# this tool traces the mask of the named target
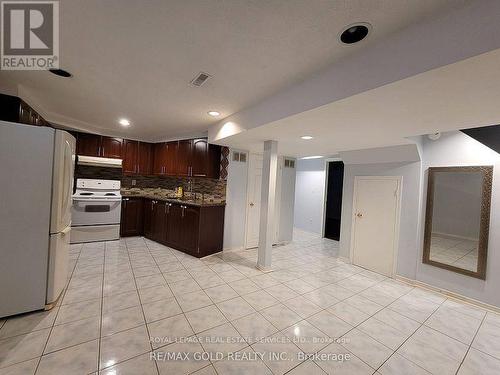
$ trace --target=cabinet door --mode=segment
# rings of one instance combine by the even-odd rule
[[[146,238],[153,239],[153,219],[153,205],[154,207],[153,201],[149,199],[145,199],[144,202],[143,208],[144,220],[143,218],[144,228],[143,226],[144,235]]]
[[[186,251],[192,255],[198,254],[199,227],[199,223],[200,213],[199,208],[195,207],[188,206],[184,206],[184,211],[182,215],[182,246]]]
[[[186,177],[191,175],[191,167],[192,145],[192,140],[182,140],[178,141],[177,150],[177,175]]]
[[[164,175],[165,173],[164,157],[165,151],[165,143],[157,143],[153,145],[153,174],[156,175]]]
[[[121,236],[137,236],[142,234],[143,230],[143,202],[142,198],[124,198],[122,202],[122,211],[120,228],[121,230]]]
[[[164,160],[165,166],[165,174],[169,176],[175,176],[177,173],[177,156],[178,142],[176,141],[174,142],[167,142],[165,145],[166,149],[165,150]]]
[[[77,142],[77,155],[91,156],[96,157],[100,156],[101,142],[101,136],[85,133],[78,133]]]
[[[128,140],[125,139],[123,142],[123,157],[122,170],[124,174],[133,174],[138,173],[138,162],[137,164],[138,156],[138,141]]]
[[[206,177],[208,173],[208,139],[194,139],[192,142],[191,172],[191,175],[197,177]]]
[[[143,142],[138,142],[138,155],[137,170],[137,174],[144,175],[150,175],[152,167],[151,165],[152,159],[152,144]]]
[[[182,212],[183,210],[179,204],[172,204],[169,209],[168,217],[167,222],[167,239],[166,243],[170,246],[177,248],[181,248],[182,242],[182,235],[181,231],[182,225]]]
[[[155,201],[153,209],[153,239],[158,242],[163,243],[165,242],[166,234],[166,202],[159,201]]]
[[[115,158],[122,159],[122,147],[123,139],[119,138],[105,137],[103,135],[101,142],[101,154],[100,156],[108,158]]]

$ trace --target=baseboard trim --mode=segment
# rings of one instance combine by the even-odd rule
[[[468,304],[474,306],[482,308],[496,313],[500,313],[500,307],[498,307],[462,295],[442,288],[436,287],[426,283],[408,278],[398,275],[394,275],[394,279],[405,283],[414,286],[424,289],[442,294],[446,296]]]
[[[392,278],[399,281],[406,283],[406,284],[442,294],[448,297],[473,306],[479,307],[492,312],[500,314],[500,307],[488,304],[472,298],[467,297],[457,293],[425,283],[424,282],[412,279],[402,276],[394,274]],[[346,263],[352,264],[349,258],[339,256],[338,258]]]
[[[246,249],[243,247],[235,247],[233,248],[225,248],[224,247],[223,252],[232,252],[244,250]]]

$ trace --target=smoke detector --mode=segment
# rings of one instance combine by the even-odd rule
[[[440,131],[435,133],[429,134],[427,135],[429,139],[435,141],[439,139],[441,135]]]
[[[211,76],[210,74],[202,72],[200,72],[196,77],[191,80],[190,84],[193,86],[197,87],[201,87]]]

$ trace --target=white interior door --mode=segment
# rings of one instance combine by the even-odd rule
[[[248,181],[247,200],[247,215],[245,248],[254,248],[258,246],[259,238],[260,215],[261,199],[262,172],[263,166],[263,155],[257,154],[250,154],[249,159]]]
[[[387,276],[393,276],[395,260],[395,246],[397,242],[399,219],[399,207],[400,177],[355,177],[355,181],[353,205],[353,223],[351,247],[351,257],[353,264],[355,264]]]

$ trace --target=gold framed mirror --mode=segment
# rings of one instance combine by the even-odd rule
[[[465,167],[429,167],[428,172],[427,203],[426,208],[423,257],[423,263],[485,280],[486,276],[487,257],[493,166],[467,166]]]

